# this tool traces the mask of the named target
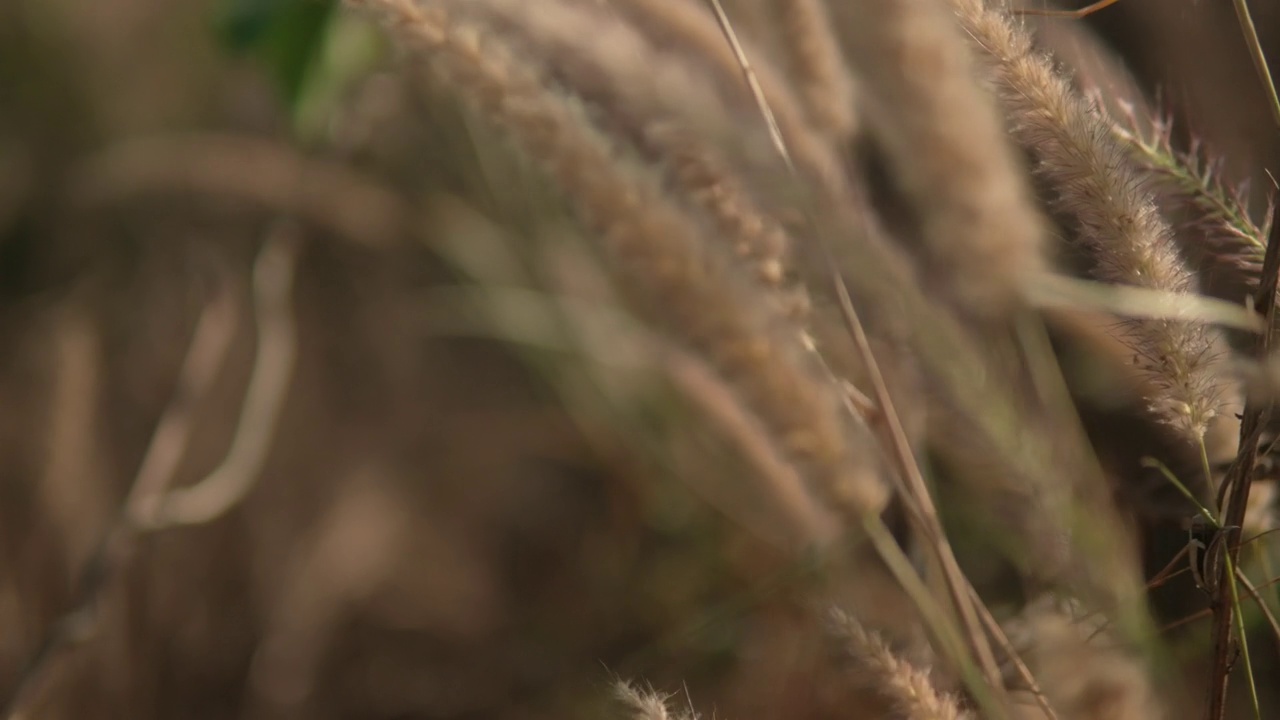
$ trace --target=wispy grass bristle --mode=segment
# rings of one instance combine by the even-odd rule
[[[1247,207],[1248,187],[1242,183],[1232,187],[1222,177],[1221,163],[1213,161],[1197,142],[1185,151],[1174,148],[1172,120],[1166,119],[1153,121],[1150,127],[1140,127],[1136,115],[1131,111],[1111,122],[1112,133],[1129,147],[1142,165],[1161,180],[1176,202],[1193,210],[1191,229],[1200,243],[1218,262],[1238,268],[1245,274],[1248,286],[1255,290],[1270,231],[1271,207],[1267,207],[1263,224],[1257,225]]]
[[[973,720],[974,714],[960,705],[957,697],[939,691],[927,673],[909,663],[894,653],[880,636],[866,628],[852,616],[838,610],[832,610],[829,617],[829,629],[838,644],[838,662],[845,670],[847,680],[862,690],[873,694],[885,702],[893,716],[909,720]]]
[[[649,172],[624,156],[575,108],[554,92],[529,64],[517,61],[501,41],[451,16],[439,1],[419,5],[407,0],[361,0],[353,4],[377,10],[394,37],[423,55],[441,79],[471,101],[485,119],[506,131],[556,181],[586,225],[597,232],[616,275],[641,315],[657,322],[706,356],[721,370],[778,439],[778,444],[801,462],[820,490],[855,517],[882,509],[887,495],[871,457],[850,445],[865,430],[840,415],[840,404],[827,383],[818,376],[797,335],[752,294],[753,284],[738,276],[725,256],[707,242],[700,226],[666,198]]]
[[[512,0],[483,0],[479,2],[453,2],[457,11],[473,16],[541,60],[546,76],[555,78],[562,92],[586,102],[590,113],[610,129],[614,137],[630,143],[644,159],[662,171],[675,199],[703,211],[717,230],[716,239],[726,244],[795,320],[802,321],[809,305],[806,292],[794,281],[791,263],[792,242],[784,228],[760,207],[735,170],[753,158],[752,140],[763,141],[762,135],[741,131],[721,92],[689,59],[679,54],[665,53],[616,14],[554,0],[536,5]]]
[[[622,717],[626,720],[698,720],[699,716],[691,712],[673,711],[668,706],[669,696],[662,695],[652,689],[641,689],[626,681],[617,681],[614,685],[614,695],[622,705],[625,713]]]
[[[1144,176],[1132,162],[1127,148],[1117,140],[1101,110],[1071,89],[1050,58],[1034,50],[1030,37],[1003,12],[986,7],[981,0],[951,0],[961,23],[983,54],[986,71],[1004,104],[1013,136],[1035,158],[1037,174],[1049,185],[1053,209],[1071,219],[1080,246],[1088,253],[1094,276],[1105,281],[1175,292],[1196,293],[1199,283],[1179,253],[1170,228],[1160,214]],[[1122,329],[1134,352],[1134,362],[1163,392],[1149,400],[1152,413],[1195,443],[1219,409],[1221,390],[1215,368],[1219,357],[1209,329],[1198,323],[1172,320],[1124,322]]]

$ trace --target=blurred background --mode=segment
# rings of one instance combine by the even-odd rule
[[[679,476],[733,477],[738,460],[630,340],[644,332],[620,310],[590,248],[532,170],[425,77],[404,68],[374,26],[327,0],[4,0],[0,11],[0,700],[36,718],[417,717],[603,717],[611,680],[639,677],[716,717],[846,717],[851,697],[820,674],[832,671],[798,594],[810,576],[692,495]],[[1202,142],[1234,183],[1249,181],[1255,209],[1263,208],[1280,149],[1230,4],[1224,0],[1125,0],[1085,21],[1038,21],[1043,41],[1090,82],[1114,88],[1114,97],[1173,114],[1177,138]],[[206,485],[187,496],[193,520],[140,536],[116,533],[122,518],[149,518],[140,478],[154,488]],[[1280,53],[1280,2],[1256,0],[1255,21],[1272,58]],[[1115,76],[1095,58],[1122,59],[1133,77]]]

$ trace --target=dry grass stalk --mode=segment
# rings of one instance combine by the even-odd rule
[[[346,165],[310,157],[277,142],[257,139],[249,135],[194,133],[144,138],[119,143],[98,154],[78,168],[71,194],[80,208],[110,206],[135,197],[180,191],[198,195],[243,199],[330,229],[355,242],[387,247],[398,241],[412,224],[412,209],[394,191]]]
[[[921,226],[931,281],[954,288],[968,310],[983,314],[1006,312],[1017,304],[1021,286],[1046,269],[1042,254],[1044,231],[993,99],[976,84],[971,52],[945,6],[937,0],[870,0],[832,5],[834,18],[844,37],[844,49],[856,70],[869,127],[887,157],[892,178],[903,190]]]
[[[202,524],[216,520],[240,503],[255,486],[265,465],[292,381],[297,351],[297,335],[293,314],[293,281],[301,244],[300,231],[291,220],[281,219],[273,226],[253,268],[253,289],[257,331],[257,348],[243,404],[227,454],[216,468],[195,484],[170,490],[162,496],[147,495],[142,488],[130,496],[139,503],[154,504],[150,516],[137,521],[150,529],[180,525]]]
[[[832,610],[829,626],[834,637],[840,644],[840,659],[848,671],[847,678],[861,689],[873,692],[887,703],[896,717],[906,720],[968,720],[974,717],[972,713],[961,708],[957,699],[940,692],[927,674],[896,655],[877,634],[867,629],[852,616],[837,610]]]
[[[993,375],[988,368],[999,365],[1005,347],[982,343],[943,307],[930,302],[917,289],[919,284],[903,254],[890,246],[886,235],[864,204],[832,200],[818,214],[823,230],[842,241],[834,245],[835,261],[860,312],[865,308],[876,332],[919,364],[928,404],[928,448],[942,460],[950,481],[964,488],[965,494],[1007,521],[1002,527],[1017,538],[1021,563],[1040,581],[1069,585],[1103,607],[1123,610],[1127,629],[1142,633],[1138,626],[1145,626],[1144,594],[1132,544],[1122,528],[1103,478],[1086,460],[1089,449],[1074,427],[1064,427],[1062,417],[1026,401],[1005,370]],[[1072,524],[1080,517],[1090,517],[1089,533],[1073,537]],[[829,297],[814,305],[821,312]]]
[[[77,305],[62,312],[52,325],[56,328],[54,365],[56,380],[48,404],[47,460],[39,489],[43,506],[59,529],[74,564],[82,563],[95,544],[103,522],[108,519],[114,500],[109,497],[99,477],[103,454],[95,435],[100,418],[102,338],[84,310]]]
[[[1226,561],[1222,565],[1217,594],[1214,600],[1214,649],[1209,718],[1225,717],[1228,683],[1233,663],[1231,656],[1234,648],[1240,648],[1244,655],[1244,667],[1251,668],[1246,638],[1235,633],[1236,626],[1244,627],[1234,612],[1238,603],[1237,588],[1231,570],[1239,567],[1241,530],[1249,507],[1251,489],[1257,476],[1258,450],[1264,432],[1274,412],[1275,404],[1272,398],[1248,397],[1241,418],[1239,450],[1218,491],[1218,507],[1224,508],[1222,526],[1226,543]],[[1280,224],[1275,216],[1280,213],[1280,208],[1272,207],[1271,231],[1263,261],[1258,291],[1252,298],[1253,305],[1264,318],[1267,331],[1255,336],[1250,350],[1254,360],[1260,364],[1266,363],[1271,356],[1280,270]],[[1257,688],[1251,674],[1247,679],[1254,703],[1257,708]]]
[[[1081,241],[1090,253],[1095,275],[1101,280],[1175,292],[1196,292],[1197,278],[1183,263],[1169,228],[1160,216],[1152,196],[1143,189],[1143,176],[1129,163],[1127,149],[1114,138],[1101,111],[1072,90],[1047,57],[1035,51],[1027,34],[1013,24],[1005,12],[985,7],[982,0],[951,0],[963,26],[985,54],[987,71],[1005,106],[1015,139],[1037,157],[1037,172],[1052,186],[1054,208],[1075,220]],[[1190,441],[1197,442],[1218,410],[1220,390],[1216,370],[1216,355],[1209,330],[1198,323],[1169,320],[1139,320],[1123,324],[1138,365],[1163,392],[1149,401],[1153,416],[1183,432]]]
[[[835,254],[820,230],[816,216],[810,210],[809,223],[828,265],[842,319],[866,368],[877,406],[883,420],[884,440],[897,464],[898,494],[905,504],[914,526],[934,553],[958,620],[964,631],[971,658],[958,656],[959,670],[968,670],[971,662],[976,664],[986,676],[989,687],[983,687],[981,681],[971,675],[971,688],[989,708],[998,709],[998,700],[986,693],[994,691],[997,696],[1003,689],[999,683],[993,654],[979,626],[978,615],[965,578],[957,563],[939,519],[934,503],[908,440],[876,358],[871,351],[870,340],[860,319],[845,281],[835,264]],[[793,175],[798,175],[784,138],[778,133],[774,114],[755,77],[752,66],[719,0],[710,0],[725,36],[739,62],[746,83],[755,97],[762,116],[772,130],[779,155]],[[868,516],[863,518],[863,527],[872,535],[881,530],[879,520]],[[869,215],[863,214],[864,225],[870,228]],[[883,552],[886,548],[878,542],[876,548]],[[942,628],[934,627],[935,634]]]
[[[0,705],[0,718],[10,718],[30,699],[61,652],[90,639],[97,626],[97,603],[104,590],[145,535],[160,528],[213,521],[241,501],[258,480],[278,422],[281,406],[291,381],[296,344],[292,314],[292,276],[297,254],[297,239],[286,221],[269,236],[254,265],[254,296],[259,345],[242,412],[227,456],[216,470],[189,488],[171,489],[179,464],[185,455],[194,427],[194,403],[208,394],[225,361],[235,324],[235,305],[228,290],[222,287],[202,312],[182,366],[174,396],[158,423],[116,523],[108,529],[81,571],[76,590],[77,603],[50,627],[24,669],[12,695]]]
[[[576,109],[499,43],[488,42],[477,29],[460,24],[438,4],[419,6],[407,0],[355,0],[350,4],[376,9],[395,39],[422,53],[441,80],[474,103],[484,118],[508,132],[531,158],[539,162],[558,184],[587,226],[599,233],[613,269],[639,311],[709,357],[788,452],[838,506],[857,517],[883,508],[887,494],[874,469],[854,453],[850,442],[859,431],[842,419],[828,383],[817,377],[798,340],[755,295],[758,286],[737,275],[689,217],[668,201],[649,174],[624,158]]]
[[[219,288],[200,314],[179,375],[173,400],[162,415],[145,453],[121,516],[98,541],[91,555],[84,561],[78,580],[76,605],[67,611],[49,628],[19,676],[9,697],[0,698],[0,718],[12,718],[32,702],[48,679],[59,654],[88,640],[93,634],[97,621],[96,602],[111,573],[142,530],[155,517],[156,501],[169,486],[188,445],[193,427],[195,401],[206,396],[225,360],[235,326],[235,302],[227,288]]]

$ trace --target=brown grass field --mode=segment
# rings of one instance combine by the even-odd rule
[[[1262,57],[1280,58],[1280,1],[1123,0],[1083,19],[1044,16],[1045,0],[8,0],[0,3],[0,720],[227,718],[950,719],[1165,720],[1280,717],[1280,559],[1276,555],[1280,363],[1271,353],[1280,249],[1271,244],[1280,161],[1280,107],[1261,78]]]

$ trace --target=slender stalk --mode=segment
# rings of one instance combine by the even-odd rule
[[[1280,96],[1277,91],[1246,0],[1233,0],[1233,5],[1251,58],[1267,95],[1270,111],[1273,119],[1280,127]]]
[[[1228,540],[1237,540],[1228,547],[1224,572],[1231,572],[1238,562],[1240,550],[1238,540],[1247,506],[1262,429],[1272,412],[1274,403],[1270,399],[1262,403],[1251,397],[1246,403],[1241,429],[1241,440],[1239,453],[1220,491],[1220,498],[1230,492],[1226,523],[1232,535]],[[1275,317],[1275,305],[1280,259],[1280,233],[1275,225],[1280,210],[1273,207],[1273,216],[1257,294],[1254,299],[1254,307],[1263,309],[1266,320],[1265,332],[1254,340],[1254,356],[1261,363],[1266,361],[1270,351]],[[1229,656],[1232,643],[1231,625],[1234,606],[1222,602],[1221,589],[1215,612],[1215,642],[1213,683],[1208,716],[1216,720],[1225,716],[1227,687],[1229,680]],[[1248,51],[1264,88],[1273,119],[1280,128],[1280,100],[1246,0],[1232,0]],[[1250,669],[1250,680],[1256,714],[1257,700]],[[1247,643],[1241,624],[1241,644]],[[1235,583],[1230,582],[1230,591],[1236,593]]]
[[[1225,558],[1226,572],[1230,581],[1229,586],[1236,629],[1239,639],[1254,715],[1256,720],[1261,720],[1260,703],[1248,643],[1247,630],[1244,624],[1243,612],[1240,607],[1239,591],[1236,580],[1237,576],[1242,575],[1228,552]]]
[[[832,279],[840,301],[840,309],[859,352],[867,366],[878,406],[884,417],[892,452],[899,467],[902,495],[912,509],[913,518],[937,554],[955,610],[966,633],[969,651],[980,665],[990,690],[1001,691],[1003,686],[999,670],[967,591],[967,581],[951,552],[927,487],[917,464],[860,320],[855,311],[847,288],[836,270],[832,251],[823,243],[823,250],[831,260]],[[746,82],[754,95],[780,156],[793,176],[798,175],[785,142],[744,51],[719,0],[707,0],[739,62]],[[978,696],[984,689],[973,685],[972,689]],[[818,227],[811,217],[811,227]],[[993,704],[991,710],[1001,707]]]
[[[1273,400],[1250,397],[1246,402],[1242,419],[1239,451],[1219,492],[1219,505],[1225,507],[1224,528],[1229,533],[1226,560],[1222,572],[1227,573],[1238,564],[1240,550],[1239,541],[1250,490],[1254,477],[1258,445],[1264,428],[1273,410]],[[1232,630],[1235,605],[1227,600],[1226,593],[1234,591],[1234,576],[1224,576],[1214,606],[1214,645],[1212,683],[1207,717],[1211,720],[1220,720],[1225,717],[1231,649],[1234,645]],[[1261,308],[1266,321],[1265,331],[1254,338],[1253,355],[1259,363],[1265,362],[1270,352],[1274,328],[1277,285],[1280,280],[1280,229],[1276,222],[1280,208],[1273,208],[1273,219],[1258,292],[1254,299],[1254,308]]]

